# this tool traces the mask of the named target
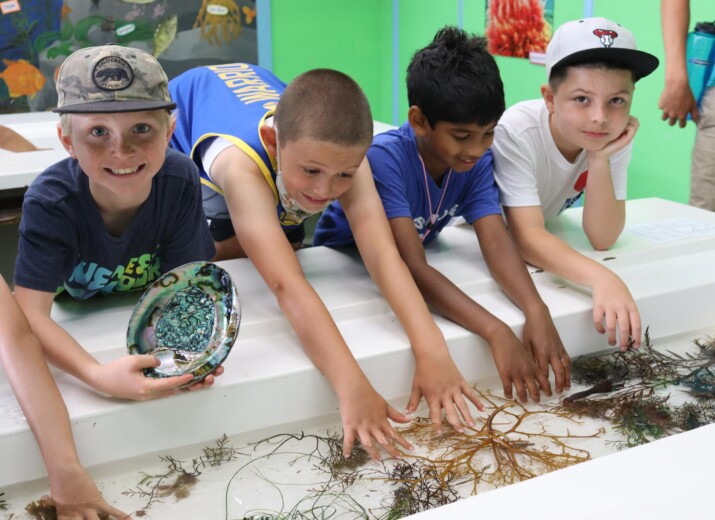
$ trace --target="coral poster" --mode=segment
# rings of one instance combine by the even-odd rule
[[[256,0],[184,0],[180,1],[158,0],[0,0],[0,114],[53,109],[57,101],[54,79],[59,66],[69,54],[81,48],[113,42],[121,45],[138,48],[154,54],[171,78],[195,66],[243,61],[257,63]]]
[[[555,0],[487,0],[486,33],[490,52],[495,55],[525,58],[529,58],[533,61],[541,61],[540,57],[544,54],[552,34],[554,5]]]

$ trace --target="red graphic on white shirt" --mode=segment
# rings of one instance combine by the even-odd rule
[[[618,37],[618,33],[614,31],[610,30],[599,29],[595,29],[593,32],[600,40],[604,47],[608,48],[613,45],[613,40]]]
[[[587,183],[588,169],[580,174],[573,186],[573,189],[578,192],[583,191],[586,186]]]

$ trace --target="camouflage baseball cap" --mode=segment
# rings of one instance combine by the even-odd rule
[[[168,90],[168,79],[160,64],[151,54],[141,50],[112,44],[101,46],[83,48],[70,55],[61,65],[56,83],[58,95],[58,105],[54,112],[59,113],[113,113],[175,108]]]

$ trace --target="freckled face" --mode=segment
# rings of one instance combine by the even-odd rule
[[[364,159],[367,149],[364,145],[345,146],[334,143],[306,138],[303,138],[280,145],[280,165],[286,190],[304,208],[317,211],[324,208],[331,200],[339,197],[350,188],[356,171]]]
[[[494,136],[495,122],[482,126],[475,124],[452,123],[440,121],[432,128],[427,125],[423,128],[424,134],[417,138],[420,155],[423,159],[428,170],[433,174],[440,174],[449,169],[459,172],[469,171],[492,144]]]
[[[600,150],[623,133],[629,118],[634,88],[631,72],[624,70],[616,70],[577,68],[572,68],[554,94],[548,86],[543,87],[542,92],[550,114],[550,127],[557,146],[565,157],[570,158],[584,149],[588,151]]]
[[[70,134],[61,137],[63,144],[72,157],[78,160],[83,171],[89,178],[90,188],[94,196],[99,199],[129,202],[135,200],[144,201],[149,194],[153,178],[164,163],[166,150],[174,126],[167,127],[168,117],[159,110],[108,114],[72,114]]]

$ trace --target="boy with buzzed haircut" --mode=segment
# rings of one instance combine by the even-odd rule
[[[415,53],[407,70],[408,122],[398,129],[377,135],[367,155],[399,251],[427,302],[447,317],[485,339],[489,345],[502,381],[505,395],[511,399],[513,386],[522,402],[527,400],[527,393],[538,402],[540,391],[551,396],[548,374],[551,365],[555,376],[555,388],[559,392],[570,386],[570,362],[554,325],[503,222],[492,167],[491,145],[495,126],[504,109],[503,86],[496,63],[486,50],[486,41],[454,27],[444,27],[429,45]],[[525,313],[523,342],[518,339],[509,326],[488,312],[427,262],[423,246],[435,239],[453,216],[463,216],[473,227],[490,271],[505,292]],[[316,229],[314,244],[336,246],[351,244],[354,239],[342,207],[333,202],[323,214]],[[411,401],[407,411],[415,409],[417,402]]]
[[[160,365],[156,357],[127,355],[102,365],[50,317],[55,294],[62,290],[82,301],[98,294],[114,294],[145,289],[165,272],[187,262],[210,259],[215,252],[202,209],[198,173],[191,159],[167,147],[175,124],[169,111],[175,106],[169,95],[167,77],[155,58],[142,50],[112,45],[79,49],[64,61],[58,74],[58,136],[70,157],[46,169],[30,186],[24,199],[15,277],[15,296],[51,362],[101,392],[117,397],[143,400],[171,395],[192,378],[191,374],[162,379],[147,378],[142,370]],[[192,389],[213,384],[212,375]]]
[[[338,198],[344,207],[365,266],[405,329],[417,361],[410,402],[417,402],[424,396],[429,406],[431,420],[439,429],[443,409],[450,424],[460,432],[463,428],[460,417],[469,425],[474,425],[466,400],[483,409],[482,405],[451,359],[444,339],[396,249],[364,154],[372,141],[373,125],[369,104],[358,84],[344,73],[321,68],[303,73],[286,86],[268,71],[247,63],[196,68],[172,80],[169,87],[178,105],[178,120],[172,146],[191,155],[201,167],[205,204],[219,257],[246,256],[254,263],[315,366],[325,375],[338,396],[344,433],[344,456],[348,456],[357,437],[372,456],[379,459],[378,444],[391,456],[398,456],[397,446],[410,447],[387,420],[406,422],[410,419],[387,404],[367,380],[325,306],[305,276],[294,250],[301,246],[303,221]]]
[[[629,30],[605,18],[590,18],[565,23],[555,32],[546,52],[546,72],[548,84],[541,86],[542,99],[522,102],[510,107],[499,121],[493,148],[501,200],[510,229],[527,262],[592,290],[594,326],[601,333],[607,333],[609,344],[615,345],[618,337],[621,350],[641,344],[641,321],[637,306],[625,284],[617,275],[599,263],[581,254],[545,229],[545,223],[575,203],[585,193],[583,208],[583,228],[594,250],[606,250],[614,244],[624,227],[627,169],[632,150],[632,141],[640,123],[630,112],[636,81],[650,74],[658,65],[658,58],[636,48],[636,42]]]

